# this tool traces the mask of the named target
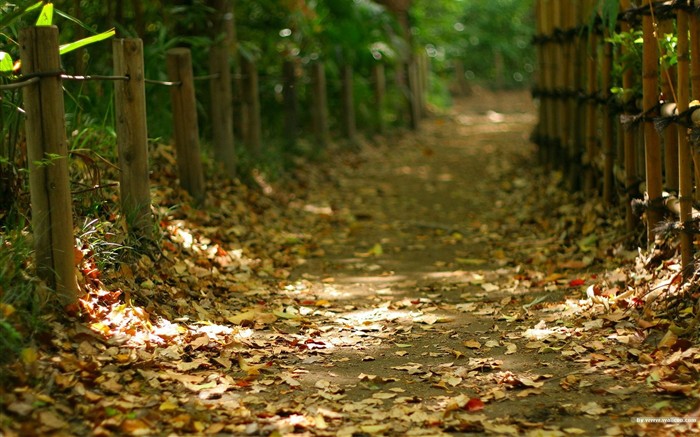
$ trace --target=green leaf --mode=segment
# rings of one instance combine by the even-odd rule
[[[51,26],[53,23],[53,16],[54,8],[53,3],[46,3],[43,7],[39,16],[36,22],[36,26]]]
[[[29,5],[22,8],[22,7],[12,12],[3,15],[0,19],[0,28],[4,28],[8,26],[16,19],[20,17],[26,13],[30,12],[41,7],[44,2],[40,1]]]
[[[60,56],[64,54],[77,49],[84,46],[110,38],[115,35],[115,29],[111,29],[111,30],[95,35],[88,37],[66,44],[60,46],[59,50]]]
[[[11,57],[8,53],[0,51],[0,74],[11,74],[13,69],[13,61]]]
[[[61,17],[70,21],[74,23],[83,28],[92,34],[96,33],[95,32],[95,29],[89,26],[80,20],[58,9],[55,9],[54,12]]]

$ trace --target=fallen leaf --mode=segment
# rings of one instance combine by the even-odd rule
[[[468,340],[463,342],[463,345],[468,348],[473,349],[478,349],[482,347],[481,343],[475,340]]]

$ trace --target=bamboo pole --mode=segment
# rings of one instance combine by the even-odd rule
[[[626,228],[630,232],[637,228],[640,219],[633,213],[631,205],[632,200],[639,197],[638,183],[639,177],[637,169],[637,152],[634,128],[623,129],[625,182],[625,188],[627,196],[625,207],[626,215]],[[626,68],[622,74],[622,85],[627,97],[622,98],[632,99],[634,97],[631,93],[634,86],[634,71],[630,68]],[[631,0],[621,0],[621,10],[628,10],[631,5]],[[624,21],[620,23],[623,32],[631,32],[631,27],[628,22]],[[627,54],[628,48],[623,48],[623,55]],[[625,101],[626,107],[630,105]]]
[[[113,44],[113,53],[114,75],[125,76],[130,80],[115,82],[115,105],[117,140],[120,172],[120,193],[122,212],[126,218],[130,233],[138,239],[152,239],[153,225],[149,184],[148,153],[143,51],[143,45],[141,39],[114,39]]]
[[[555,155],[554,151],[556,150],[555,142],[557,126],[556,125],[556,108],[555,101],[553,97],[554,93],[555,83],[554,79],[556,68],[554,57],[555,45],[553,41],[549,40],[543,47],[544,57],[544,89],[545,95],[544,104],[546,113],[545,134],[546,162],[549,169],[555,168]],[[552,0],[543,0],[542,5],[542,12],[541,16],[543,35],[549,38],[553,38],[553,29],[551,21],[552,13]]]
[[[71,194],[69,185],[67,141],[66,137],[64,100],[61,80],[58,41],[58,28],[54,26],[24,28],[20,33],[20,55],[24,74],[57,72],[40,79],[39,83],[23,88],[24,105],[26,116],[27,157],[29,162],[30,193],[36,268],[37,274],[50,287],[54,289],[63,305],[75,304],[79,292],[75,275],[74,243]]]
[[[587,103],[585,99],[577,98],[575,105],[575,116],[573,119],[576,125],[575,137],[576,145],[576,165],[575,170],[576,174],[575,179],[577,189],[583,189],[585,173],[583,170],[583,162],[586,151],[586,132]],[[586,33],[578,33],[577,40],[575,57],[576,63],[576,91],[582,95],[587,83],[588,39]],[[585,2],[577,2],[577,12],[579,16],[578,24],[582,27],[586,25],[590,12],[588,6]]]
[[[643,15],[643,68],[642,72],[643,84],[643,111],[645,115],[644,130],[646,181],[646,186],[648,199],[647,218],[647,232],[649,248],[653,245],[655,240],[655,229],[663,217],[662,192],[662,161],[660,140],[651,118],[658,117],[658,73],[659,58],[657,37],[655,31],[655,24],[653,15]],[[644,0],[643,4],[649,6],[653,12],[652,0]]]
[[[196,107],[196,103],[191,54],[190,50],[186,48],[173,48],[168,51],[166,57],[169,80],[173,82],[179,82],[180,86],[174,86],[170,88],[173,111],[174,139],[180,184],[192,197],[197,205],[204,201],[205,193],[205,187],[200,154],[199,131]]]
[[[700,15],[694,13],[690,15],[689,22],[691,38],[690,39],[690,77],[692,90],[691,91],[691,97],[693,100],[700,99]],[[700,148],[695,148],[691,152],[693,157],[695,185],[700,187]],[[695,188],[694,200],[700,203],[700,189]],[[696,0],[693,3],[696,8],[700,6],[700,1]]]
[[[547,166],[547,106],[548,100],[545,95],[546,87],[546,58],[545,44],[543,39],[545,35],[545,27],[544,0],[537,0],[535,4],[536,30],[536,34],[539,39],[536,49],[537,61],[538,66],[535,79],[539,96],[538,115],[538,122],[535,129],[540,165]],[[463,74],[463,68],[460,61],[459,66]]]
[[[693,246],[692,223],[692,177],[691,168],[692,162],[686,128],[680,125],[677,131],[678,153],[678,160],[680,215],[679,219],[683,226],[680,236],[681,256],[681,262],[684,280],[689,280],[693,273]],[[677,108],[679,114],[688,110],[689,94],[689,43],[688,39],[689,21],[689,13],[684,10],[677,10],[677,49],[678,65],[677,70],[678,96]]]
[[[675,124],[671,123],[663,132],[664,162],[665,188],[670,191],[677,192],[679,183],[678,144],[677,145],[678,131]],[[675,102],[675,89],[676,75],[675,68],[664,65],[661,71],[660,77],[661,89],[663,96],[664,102]],[[674,28],[673,21],[669,20],[664,20],[659,23],[658,28],[659,36],[674,33]]]
[[[579,174],[577,143],[576,132],[578,123],[576,123],[577,104],[575,95],[579,85],[577,81],[578,76],[577,73],[578,66],[576,53],[578,36],[572,36],[567,39],[564,52],[565,66],[565,86],[566,98],[564,101],[564,109],[563,113],[564,125],[563,143],[567,154],[568,184],[570,191],[574,191],[578,190],[578,180]],[[578,4],[574,4],[569,7],[562,7],[563,18],[562,19],[564,28],[567,32],[571,32],[576,28],[578,21]]]
[[[566,101],[561,92],[566,89],[567,73],[567,63],[565,49],[566,42],[558,38],[554,44],[555,48],[554,55],[554,63],[559,67],[555,69],[554,84],[554,90],[556,94],[555,105],[555,123],[556,129],[555,133],[556,155],[556,166],[565,171],[568,163],[567,148],[567,134]],[[567,0],[553,0],[552,5],[552,21],[553,31],[561,31],[564,27],[564,10],[570,9],[562,6],[562,2]]]
[[[614,145],[613,116],[610,105],[603,103],[603,117],[602,124],[604,160],[603,179],[603,201],[608,205],[613,204],[614,188]],[[611,42],[605,41],[603,44],[603,50],[601,84],[603,101],[607,102],[611,99],[613,47]],[[609,39],[609,31],[605,29],[604,39]]]
[[[588,33],[587,58],[586,67],[586,92],[588,97],[586,109],[586,150],[583,161],[584,167],[584,190],[589,194],[593,193],[596,188],[596,182],[595,159],[598,153],[597,116],[597,103],[593,97],[598,91],[598,38],[595,29],[590,29]],[[590,15],[594,10],[593,5],[589,0],[587,6]]]

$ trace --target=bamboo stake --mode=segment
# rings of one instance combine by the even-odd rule
[[[681,262],[684,280],[689,280],[693,273],[693,257],[692,214],[692,188],[691,157],[686,128],[681,126],[677,129],[679,176],[680,221],[683,226],[680,236],[681,254]],[[677,41],[678,69],[677,67],[678,98],[677,107],[678,113],[682,113],[688,109],[689,93],[689,44],[688,40],[689,20],[688,12],[682,9],[677,11],[677,30],[678,34]]]
[[[663,217],[662,192],[662,160],[659,136],[651,119],[658,116],[658,69],[659,62],[658,43],[655,30],[655,24],[653,15],[644,15],[643,20],[643,111],[645,115],[644,130],[646,178],[646,186],[648,199],[647,218],[647,234],[649,247],[653,246],[655,239],[655,229]],[[653,10],[652,0],[644,0],[644,5],[648,5]]]
[[[623,129],[624,155],[625,183],[625,188],[627,195],[625,208],[626,212],[626,227],[628,231],[632,231],[637,228],[640,219],[633,213],[631,205],[632,200],[639,197],[638,184],[639,175],[637,169],[637,153],[635,137],[635,129],[630,128],[628,129]],[[626,68],[622,74],[622,86],[625,91],[630,90],[634,87],[634,71],[630,68]],[[628,10],[631,5],[631,0],[621,0],[621,10]],[[631,32],[631,27],[628,22],[624,21],[620,23],[623,32]],[[623,56],[629,49],[623,47]],[[632,100],[631,90],[628,98]]]
[[[79,290],[76,282],[72,212],[72,202],[69,185],[68,156],[65,126],[64,99],[60,74],[42,77],[39,83],[24,87],[23,93],[26,116],[27,157],[29,162],[30,193],[37,275],[56,291],[63,304],[73,304],[77,299]],[[60,68],[58,41],[58,28],[54,26],[24,28],[20,33],[20,55],[24,74],[58,72]]]

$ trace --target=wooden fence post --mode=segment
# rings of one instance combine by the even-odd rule
[[[413,55],[406,65],[405,67],[407,71],[408,85],[408,99],[410,115],[410,125],[413,130],[418,130],[420,127],[421,112],[420,105],[420,100],[419,96],[420,92],[418,70],[415,55]]]
[[[20,54],[24,75],[47,74],[38,83],[24,87],[23,93],[26,116],[26,133],[29,167],[30,193],[37,273],[50,287],[55,289],[62,303],[70,304],[76,301],[79,292],[76,280],[71,196],[69,184],[67,142],[65,128],[64,100],[61,82],[57,26],[43,26],[24,29],[20,32]]]
[[[658,43],[655,35],[654,18],[649,15],[643,15],[643,65],[642,69],[643,87],[643,111],[646,115],[644,125],[646,176],[646,186],[648,198],[647,215],[647,232],[649,248],[653,245],[655,240],[655,229],[663,217],[662,180],[662,160],[660,143],[658,134],[651,119],[658,116],[658,66],[659,62]],[[643,5],[649,6],[652,0],[644,0]]]
[[[350,142],[354,142],[356,139],[356,126],[354,104],[353,77],[353,70],[351,65],[346,64],[341,67],[341,87],[342,121],[342,127],[344,135]]]
[[[223,170],[228,177],[236,177],[236,160],[233,125],[233,96],[231,84],[231,68],[230,61],[233,44],[233,15],[230,1],[218,1],[213,3],[216,11],[215,23],[213,31],[215,42],[210,48],[209,57],[210,72],[214,77],[210,82],[213,147],[216,160],[223,164]]]
[[[429,87],[429,70],[430,66],[429,59],[425,50],[421,50],[418,55],[417,61],[418,75],[419,93],[418,98],[421,118],[425,118],[428,114],[427,103],[427,94]]]
[[[372,81],[374,89],[375,120],[377,133],[382,134],[384,131],[384,112],[386,89],[386,85],[385,68],[383,63],[377,61],[372,68]]]
[[[244,88],[243,95],[248,111],[247,115],[246,144],[254,155],[259,155],[261,152],[261,123],[260,104],[258,80],[258,73],[256,65],[253,61],[242,56],[241,58],[242,64],[242,71],[244,78]]]
[[[458,96],[468,96],[471,92],[471,88],[469,83],[466,79],[466,74],[462,60],[458,59],[452,60],[452,64],[454,71],[454,82],[452,86],[454,91],[453,92]],[[538,50],[540,47],[538,44]],[[541,55],[538,57],[541,58]],[[539,1],[538,4],[539,7]]]
[[[319,61],[311,64],[312,96],[312,106],[311,110],[313,131],[316,141],[318,147],[326,147],[329,141],[328,107],[327,98],[327,91],[325,69],[323,62]]]
[[[296,143],[298,136],[298,130],[299,108],[296,86],[296,67],[293,61],[286,59],[283,63],[283,94],[284,116],[284,136],[288,143],[292,145]]]
[[[172,48],[167,53],[167,67],[169,80],[180,84],[170,88],[173,110],[174,138],[176,151],[178,171],[181,186],[191,195],[197,204],[201,204],[205,196],[205,187],[200,154],[199,131],[196,107],[196,102],[190,49],[185,48]]]
[[[128,81],[115,81],[115,106],[117,139],[120,173],[120,192],[122,212],[126,218],[130,233],[139,238],[151,239],[153,222],[151,214],[151,203],[149,187],[148,157],[143,46],[141,39],[114,39],[113,44],[114,75],[129,77]]]

